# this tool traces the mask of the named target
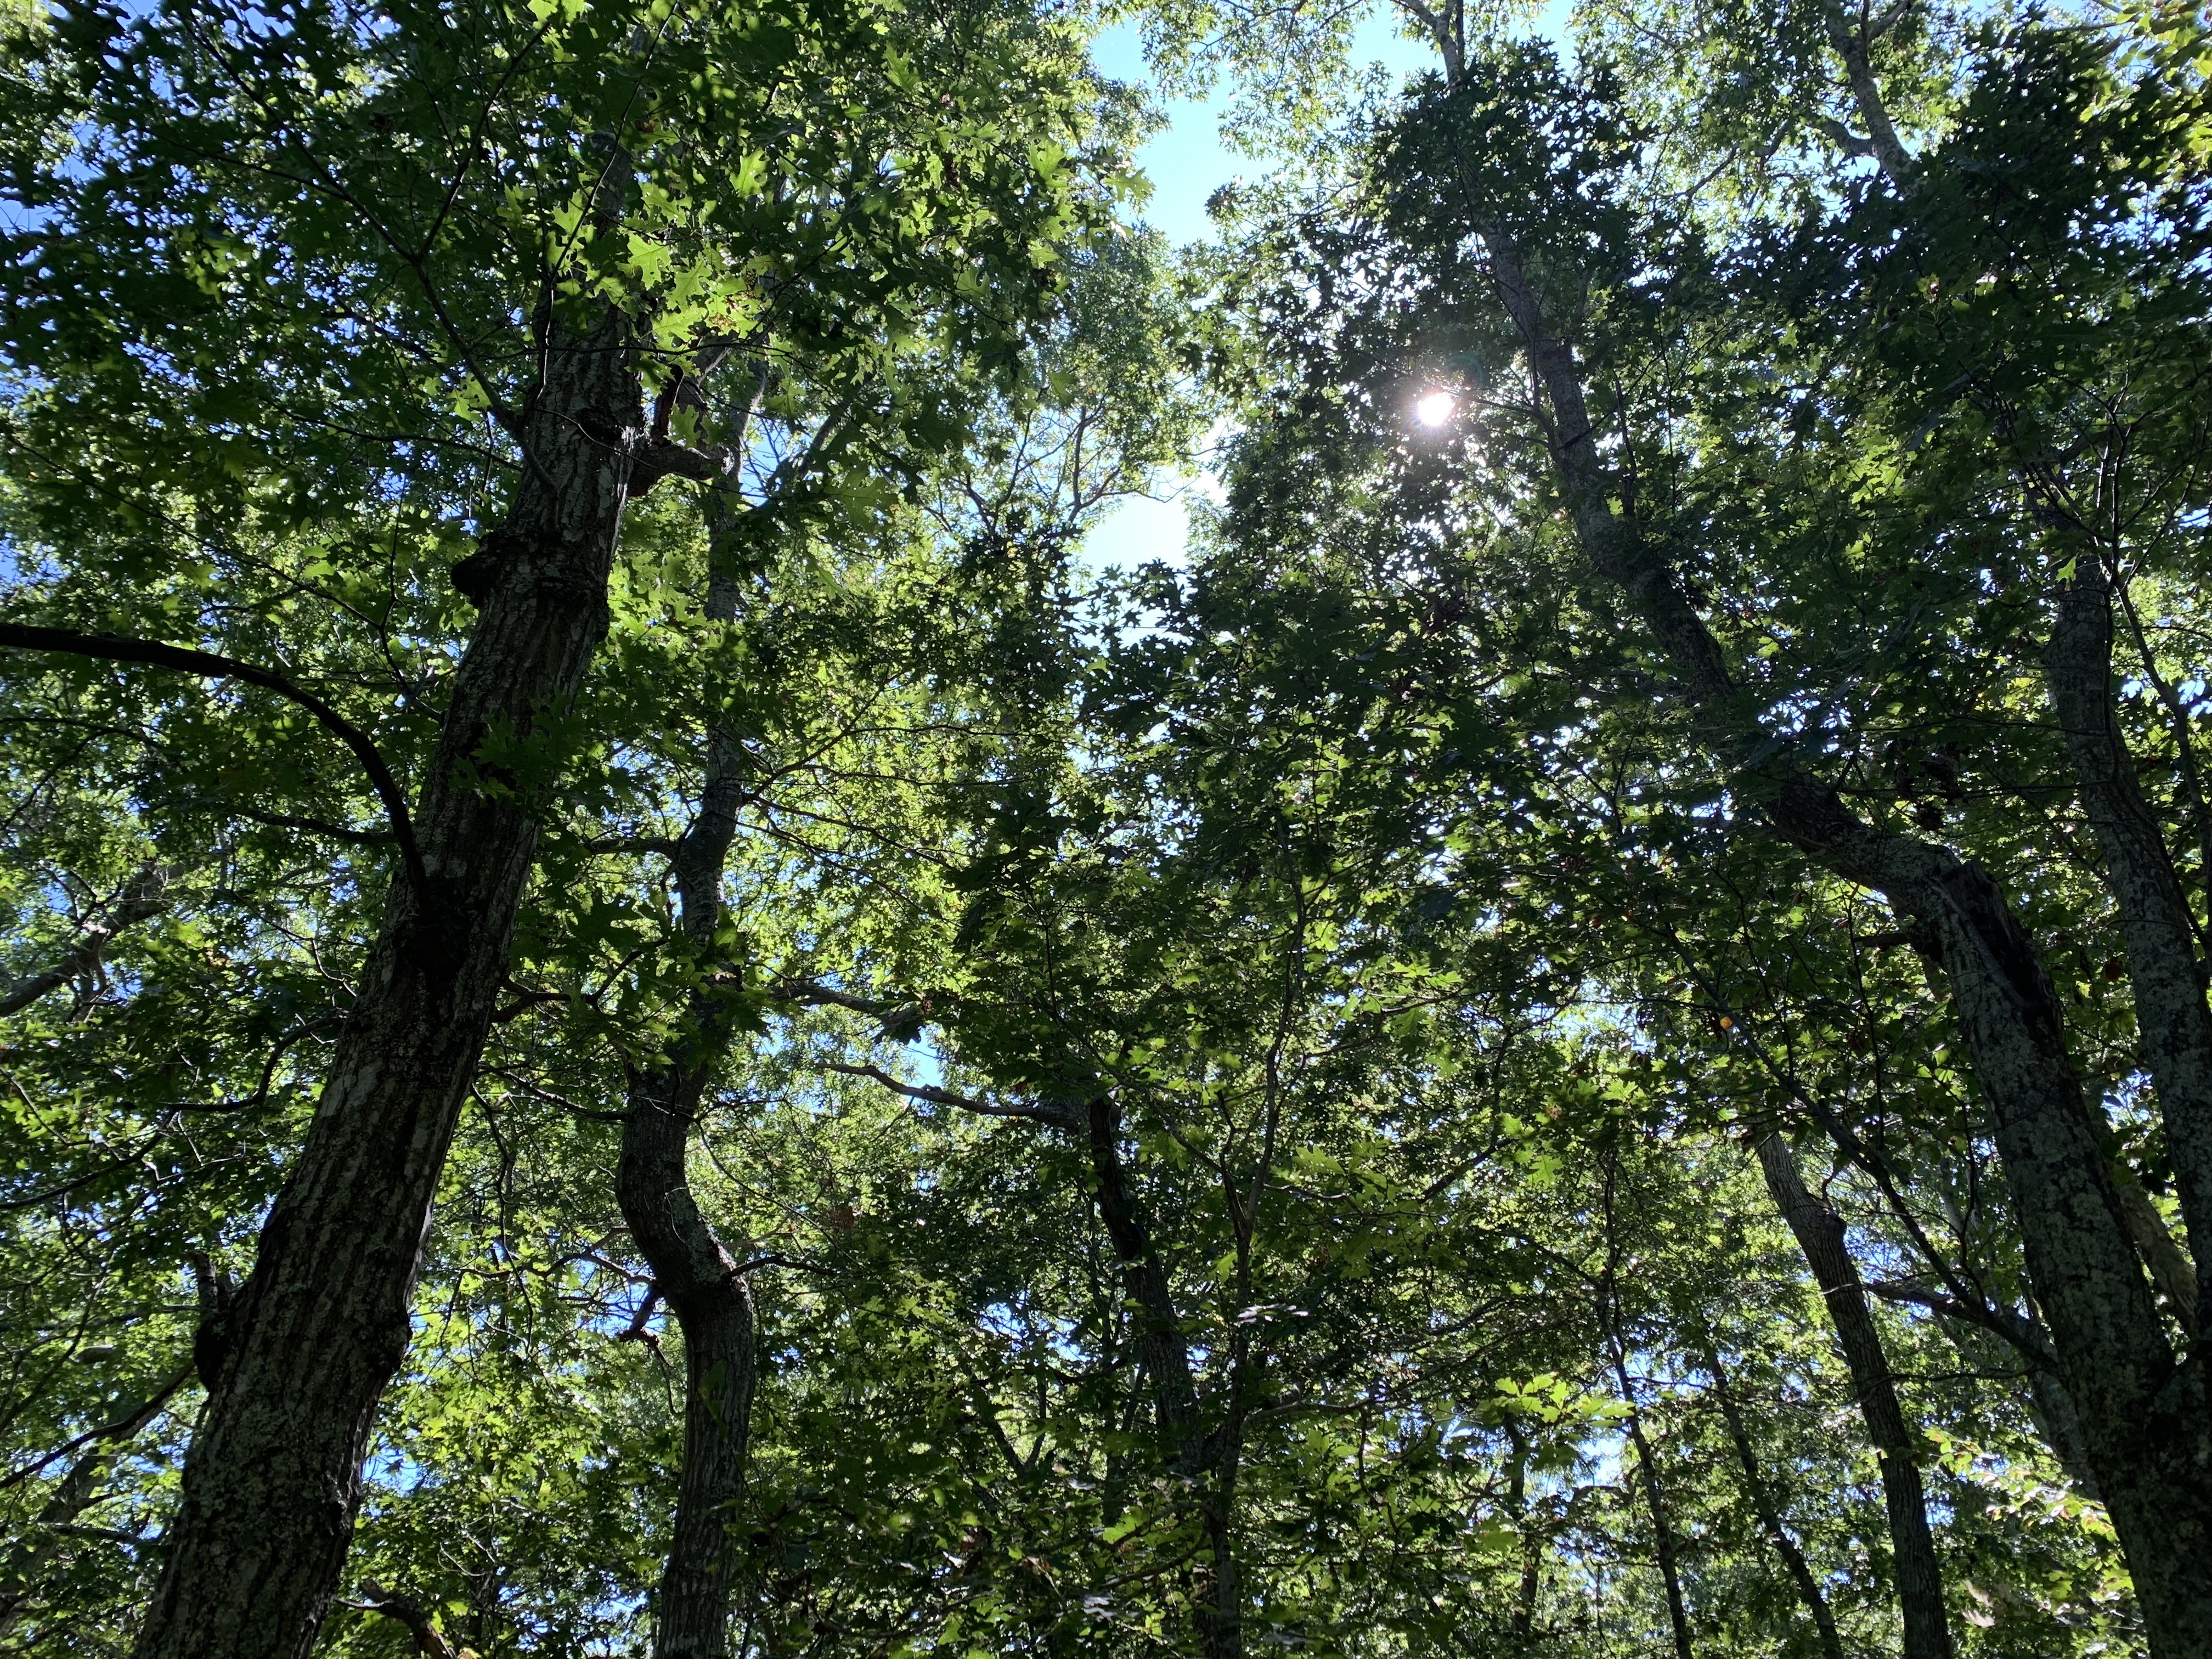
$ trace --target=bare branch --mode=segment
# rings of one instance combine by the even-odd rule
[[[1832,118],[1824,117],[1816,118],[1814,125],[1839,149],[1853,157],[1874,157],[1876,154],[1875,144],[1871,140],[1854,133],[1842,123]]]
[[[700,482],[711,482],[732,471],[733,459],[727,453],[697,450],[665,438],[653,438],[633,450],[630,489],[631,495],[641,495],[663,477],[680,477]]]
[[[1953,1297],[1917,1285],[1887,1280],[1864,1280],[1866,1291],[1891,1302],[1921,1306],[1942,1316],[1993,1330],[2037,1364],[2055,1371],[2057,1364],[2039,1330],[2024,1316],[1988,1303],[1972,1306]]]

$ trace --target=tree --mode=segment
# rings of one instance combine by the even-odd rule
[[[312,544],[380,498],[459,513],[476,457],[516,467],[514,484],[451,580],[477,613],[466,650],[435,694],[435,731],[411,807],[372,765],[398,872],[331,1060],[314,1122],[264,1224],[252,1274],[200,1335],[200,1371],[210,1392],[141,1652],[307,1651],[337,1583],[377,1396],[399,1361],[428,1211],[504,976],[545,790],[575,745],[567,714],[609,623],[606,588],[628,504],[665,476],[716,477],[720,463],[684,442],[683,390],[774,318],[776,336],[894,355],[933,307],[954,343],[999,350],[1032,307],[1031,246],[1067,222],[1066,150],[1010,144],[1016,112],[1044,145],[1073,134],[1064,63],[1018,44],[988,15],[898,33],[863,7],[769,17],[592,10],[252,15],[183,7],[126,24],[88,13],[34,44],[41,137],[68,126],[82,165],[35,172],[24,193],[41,221],[15,240],[45,291],[12,312],[14,358],[33,390],[19,416],[26,533],[56,547],[106,531],[99,514],[38,507],[95,469],[123,526],[192,518],[196,539],[246,543],[250,586],[277,593],[315,569]],[[186,616],[195,634],[248,635],[264,654],[289,655],[282,604],[209,586]],[[145,647],[82,627],[15,631],[9,642],[100,661],[144,659]],[[72,560],[38,603],[55,620],[103,605],[99,567]],[[1036,69],[954,83],[970,106],[951,123],[919,90],[945,64]],[[227,511],[226,469],[248,482],[248,512]],[[939,181],[966,173],[972,188],[941,198]],[[186,672],[240,674],[210,659]]]
[[[1426,362],[1369,362],[1365,418],[1388,422],[1401,405],[1382,376],[1438,375],[1466,385],[1493,449],[1521,425],[1549,447],[1549,465],[1527,483],[1567,515],[1577,554],[1620,599],[1588,599],[1595,627],[1626,627],[1661,673],[1698,765],[1715,764],[1735,821],[1765,825],[1844,879],[1881,890],[1942,969],[1993,1120],[2038,1298],[2135,1570],[2157,1646],[2185,1647],[2199,1615],[2178,1564],[2201,1495],[2188,1455],[2164,1461],[2191,1434],[2199,1368],[2177,1352],[2154,1310],[2123,1198],[2083,1107],[2057,997],[1989,873],[1915,832],[1869,819],[1836,792],[1861,728],[1816,710],[1824,694],[1860,704],[1872,660],[1857,651],[1828,668],[1822,659],[1844,624],[1801,561],[1850,520],[1812,510],[1806,532],[1776,548],[1792,572],[1783,616],[1755,597],[1770,568],[1765,539],[1737,506],[1747,490],[1773,496],[1800,459],[1794,434],[1821,418],[1827,374],[1852,408],[1870,410],[1902,370],[1902,359],[1854,355],[1858,337],[1822,336],[1819,393],[1767,401],[1782,465],[1754,462],[1739,437],[1709,450],[1674,432],[1729,431],[1750,406],[1708,407],[1698,376],[1668,378],[1685,349],[1723,385],[1742,372],[1738,319],[1699,311],[1728,267],[1713,238],[1659,232],[1641,179],[1629,99],[1602,61],[1571,83],[1537,50],[1486,47],[1451,36],[1445,77],[1377,131],[1376,234],[1364,245],[1334,224],[1308,245],[1337,272],[1321,302],[1375,321],[1363,353],[1415,331]],[[1945,294],[1963,278],[1935,249],[1995,258],[1982,228],[2019,247],[2023,229],[1971,185],[1923,222],[1945,179],[1978,179],[1990,167],[2033,169],[2063,143],[2091,147],[2074,201],[2179,178],[2189,140],[2118,137],[2170,89],[2162,70],[2118,81],[2030,27],[1987,43],[1960,89],[1946,147],[1906,158],[1863,70],[1866,43],[1838,39],[1851,85],[1891,179],[1803,210],[1802,230],[1778,223],[1765,259],[1796,316],[1828,315],[1816,293],[1865,295],[1868,312],[1912,329],[1911,283]],[[2170,194],[2175,236],[2152,254],[2101,242],[2084,218],[2026,256],[2119,262],[2131,292],[2159,293],[2185,278],[2164,258],[2190,245],[2185,196]],[[2187,1140],[2193,1109],[2169,1014],[2146,1014],[2147,1059],[2175,1078],[2160,1095],[2169,1146]],[[2038,336],[2002,282],[2005,334],[2019,354],[1985,395],[1998,399],[2027,379],[2034,342],[2075,338],[2046,311]],[[1972,526],[1989,498],[1947,444],[1942,462],[1947,507]],[[2149,405],[2142,433],[2194,431],[2186,395]],[[1924,1601],[1919,1645],[1942,1651],[1941,1616]],[[2193,348],[2162,328],[2152,349],[2186,364]],[[1836,250],[1817,265],[1797,263],[1790,235]],[[1534,406],[1512,397],[1504,370],[1524,364]],[[2049,369],[2071,388],[2107,368]],[[1838,431],[1832,453],[1849,453],[1856,433]],[[2075,122],[2061,141],[2038,122]],[[2106,864],[2125,883],[2108,832]]]
[[[1400,88],[1340,76],[1354,14],[1186,6],[1145,14],[1160,62],[1188,83],[1231,74],[1261,177],[1217,199],[1222,240],[1180,257],[1108,222],[1142,102],[1081,70],[1082,21],[1010,9],[10,16],[5,124],[19,215],[8,283],[0,1121],[0,1649],[42,1653],[313,1643],[340,1655],[1128,1653],[1924,1655],[2190,1650],[2191,1422],[2156,1415],[2198,1384],[2192,1164],[2207,826],[2201,778],[2202,33],[2159,11],[2081,31],[1972,11],[1757,12],[1611,0],[1583,8],[1571,65],[1480,13],[1406,6],[1441,70]],[[1213,431],[1224,495],[1176,564],[1094,569],[1085,527]],[[237,1495],[282,1475],[337,1519],[302,1543]],[[270,1564],[258,1604],[206,1563]],[[297,1422],[310,1461],[252,1453]]]

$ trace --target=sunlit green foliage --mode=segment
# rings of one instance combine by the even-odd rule
[[[2140,1621],[2111,1528],[2051,1376],[1987,1108],[1925,945],[1869,896],[1742,832],[1754,809],[1569,534],[1522,344],[1491,289],[1476,221],[1511,237],[1587,370],[1600,433],[1733,672],[1784,746],[1876,822],[1943,840],[2002,876],[2067,1002],[2109,1158],[2161,1227],[2175,1220],[2113,902],[2077,799],[2038,655],[2092,514],[2123,550],[2113,693],[2173,866],[2203,915],[2207,160],[2212,137],[2197,21],[2179,9],[2109,18],[1899,6],[1869,70],[1911,149],[1913,188],[1859,155],[1848,67],[1825,13],[1592,3],[1567,59],[1510,20],[1439,12],[1471,73],[1349,88],[1316,68],[1352,15],[1178,4],[1144,15],[1177,72],[1237,72],[1281,167],[1222,204],[1223,237],[1176,260],[1111,222],[1135,133],[1127,95],[1084,75],[1076,20],[1002,5],[35,11],[0,20],[13,216],[0,343],[4,620],[191,643],[310,684],[407,779],[433,742],[472,614],[447,575],[511,488],[517,404],[546,317],[611,299],[644,323],[647,386],[679,439],[743,432],[725,507],[666,482],[630,512],[610,599],[613,625],[556,740],[497,750],[544,825],[538,874],[426,1248],[406,1367],[380,1416],[356,1546],[324,1650],[397,1656],[417,1646],[379,1585],[480,1656],[647,1652],[683,1436],[681,1332],[657,1304],[615,1201],[619,1122],[634,1072],[682,1048],[702,996],[738,1012],[698,1125],[691,1177],[760,1301],[732,1652],[850,1657],[1288,1650],[1372,1656],[1662,1654],[1678,1574],[1696,1650],[1822,1652],[1801,1560],[1846,1653],[1895,1651],[1899,1613],[1875,1455],[1819,1289],[1761,1178],[1753,1147],[1778,1131],[1842,1220],[1911,1422],[1959,1652],[1976,1659],[2138,1651]],[[19,653],[0,656],[0,1652],[125,1651],[199,1401],[191,1357],[204,1311],[250,1267],[396,862],[382,806],[347,752],[300,706],[232,680]],[[1079,556],[1115,497],[1191,462],[1209,425],[1225,497],[1187,562],[1102,573]],[[711,732],[740,755],[746,795],[711,945],[686,939],[668,854],[697,810]],[[587,210],[593,178],[634,173],[619,229]]]

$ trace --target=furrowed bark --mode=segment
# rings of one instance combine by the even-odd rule
[[[337,1589],[361,1492],[361,1468],[380,1395],[405,1353],[411,1297],[434,1193],[510,956],[515,915],[534,855],[538,826],[531,804],[480,750],[495,732],[527,740],[570,702],[608,626],[606,586],[631,482],[631,453],[645,436],[628,320],[610,310],[587,335],[557,334],[522,435],[530,458],[504,520],[453,575],[480,611],[414,815],[428,893],[397,880],[305,1143],[263,1230],[254,1269],[201,1354],[210,1403],[186,1461],[181,1503],[164,1541],[161,1575],[136,1650],[141,1659],[306,1659]]]
[[[2101,1503],[2080,1413],[2062,1381],[2046,1369],[2031,1368],[2027,1377],[2031,1418],[2077,1492]]]
[[[702,1094],[732,1035],[726,1012],[703,993],[693,998],[683,1049],[634,1077],[624,1120],[617,1194],[632,1237],[684,1334],[686,1377],[684,1449],[673,1533],[655,1609],[654,1659],[726,1659],[735,1559],[731,1534],[744,1499],[755,1370],[754,1305],[749,1281],[698,1207],[688,1183],[687,1152]],[[723,912],[721,885],[744,794],[743,754],[725,725],[710,720],[704,781],[696,820],[677,843],[672,861],[683,931],[695,949],[708,949]],[[742,506],[729,486],[721,484],[710,497],[708,622],[728,623],[736,614],[738,592],[727,542]]]
[[[2195,1267],[2184,1282],[2175,1249],[2147,1194],[2121,1188],[2131,1230],[2184,1324],[2193,1328],[2205,1288],[2203,1274],[2212,1256],[2212,1008],[2208,1008],[2189,906],[2117,719],[2112,684],[2113,611],[2112,589],[2097,549],[2085,547],[2077,556],[2075,575],[2062,590],[2055,624],[2043,654],[2048,692],[2064,734],[2087,817],[2105,863],[2106,884],[2118,910],[2142,1053],[2159,1104]]]
[[[1583,554],[1597,574],[1617,587],[1668,663],[1698,741],[1733,770],[1732,786],[1775,833],[1841,878],[1878,891],[1934,939],[2014,1200],[2029,1272],[2081,1420],[2093,1469],[2130,1566],[2154,1654],[2166,1659],[2212,1652],[2212,1589],[2196,1565],[2212,1557],[2212,1412],[2201,1354],[2179,1362],[2161,1328],[2078,1074],[2070,1061],[2057,991],[1995,878],[1948,848],[1879,830],[1856,816],[1836,793],[1765,739],[1755,708],[1735,686],[1718,643],[1691,605],[1671,563],[1615,506],[1571,347],[1551,331],[1512,239],[1485,228],[1492,276],[1551,411],[1553,466]]]
[[[1811,1269],[1846,1361],[1861,1413],[1876,1455],[1884,1494],[1903,1626],[1905,1659],[1948,1659],[1954,1650],[1943,1601],[1941,1571],[1926,1515],[1923,1485],[1915,1457],[1916,1441],[1897,1397],[1887,1358],[1846,1242],[1843,1220],[1806,1187],[1789,1144],[1778,1132],[1760,1139],[1755,1150],[1769,1191]]]
[[[1716,1401],[1719,1404],[1744,1476],[1747,1491],[1769,1541],[1782,1559],[1801,1599],[1814,1625],[1824,1659],[1844,1659],[1844,1650],[1831,1609],[1802,1552],[1784,1523],[1780,1508],[1763,1476],[1751,1438],[1719,1357],[1717,1345],[1709,1340],[1706,1360]],[[1912,1652],[1908,1637],[1907,1653]]]

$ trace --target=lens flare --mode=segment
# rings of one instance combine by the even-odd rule
[[[1441,426],[1449,419],[1455,408],[1456,400],[1450,392],[1439,389],[1424,393],[1414,404],[1414,413],[1417,422],[1425,426],[1434,427]]]

